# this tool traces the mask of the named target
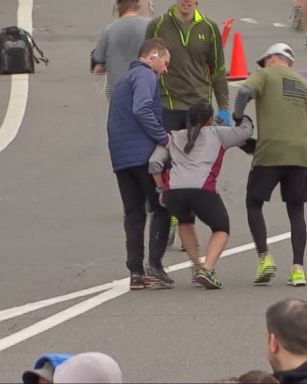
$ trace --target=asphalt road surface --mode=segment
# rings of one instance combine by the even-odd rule
[[[23,371],[32,366],[37,356],[46,352],[61,352],[102,351],[111,355],[120,363],[126,382],[207,382],[237,375],[252,369],[270,369],[265,357],[265,329],[264,314],[267,307],[278,300],[288,297],[306,298],[306,288],[294,289],[285,286],[291,259],[288,221],[277,190],[270,205],[265,207],[269,235],[272,239],[271,251],[278,264],[278,274],[269,287],[253,287],[251,283],[256,269],[256,258],[248,228],[244,203],[246,180],[251,158],[234,149],[227,153],[219,183],[219,188],[229,212],[232,228],[228,251],[216,269],[223,282],[223,289],[215,293],[192,287],[185,254],[177,250],[167,251],[164,264],[170,267],[177,286],[172,290],[129,293],[127,275],[121,205],[115,179],[111,169],[106,140],[107,105],[104,94],[104,80],[89,74],[89,54],[104,26],[112,20],[110,0],[33,0],[33,31],[36,41],[50,59],[50,66],[39,65],[30,80],[0,76],[0,148],[2,133],[15,126],[17,135],[0,153],[0,352],[0,382],[18,382]],[[286,27],[290,7],[287,0],[200,0],[200,8],[221,26],[224,19],[235,17],[234,30],[242,33],[248,67],[251,72],[256,69],[255,59],[272,43],[284,41],[292,45],[297,54],[296,71],[307,70],[306,53],[302,34],[292,32]],[[16,25],[20,4],[16,0],[1,0],[0,26]],[[209,234],[208,228],[198,225],[200,242],[204,247]],[[9,97],[12,84],[20,93],[28,83],[30,91],[19,96]],[[171,1],[157,0],[157,13],[164,12]],[[227,64],[230,65],[232,33],[226,49]],[[237,87],[231,84],[232,107]],[[251,103],[248,110],[254,117],[254,107]],[[20,113],[23,102],[26,108],[24,116]],[[6,137],[14,137],[9,131]]]

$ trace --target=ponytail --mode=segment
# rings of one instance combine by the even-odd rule
[[[192,105],[189,109],[187,115],[187,143],[184,149],[184,153],[188,154],[191,152],[200,133],[201,129],[206,123],[213,115],[214,111],[212,105],[201,101]]]

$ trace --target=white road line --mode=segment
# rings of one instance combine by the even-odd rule
[[[75,305],[21,330],[4,338],[0,339],[0,352],[55,327],[65,322],[89,311],[107,302],[117,298],[129,292],[129,278],[125,278],[120,280],[109,283],[108,287],[113,287],[109,290]],[[237,254],[251,250],[255,248],[254,243],[249,243],[244,245],[232,248],[227,250],[222,253],[221,258],[227,257],[232,255]],[[191,263],[188,261],[174,265],[167,268],[168,272],[173,272],[189,268]],[[272,237],[267,240],[269,244],[280,242],[290,238],[290,232]],[[76,295],[87,290],[84,290],[79,292],[73,293],[70,295]],[[13,318],[14,307],[12,310],[10,318]],[[16,316],[20,316],[19,308],[16,313]],[[68,295],[64,295],[65,301],[67,300]],[[60,297],[57,298],[57,303],[60,303]],[[88,290],[96,290],[95,287]],[[9,309],[5,311],[9,314]],[[30,303],[32,306],[36,303]],[[53,299],[49,299],[50,303]],[[27,309],[25,305],[23,309]],[[103,286],[106,288],[107,284]],[[25,314],[26,310],[22,313]],[[37,303],[42,303],[42,301]]]
[[[74,292],[48,299],[38,301],[6,309],[0,311],[0,322],[1,322],[24,315],[28,313],[71,300],[108,290],[119,284],[127,284],[129,281],[128,277],[123,279]],[[240,246],[224,251],[221,257],[222,258],[235,254],[241,253],[255,248],[254,243],[249,243],[244,245]],[[188,260],[187,262],[180,263],[166,268],[168,272],[173,272],[189,268],[191,264]],[[275,236],[268,239],[269,244],[282,241],[290,238],[290,232],[284,234]]]
[[[286,24],[278,22],[274,22],[273,25],[275,27],[280,28],[284,28],[288,27]]]
[[[258,21],[254,20],[256,19],[250,18],[240,18],[241,21],[252,24],[259,24]]]
[[[252,18],[240,18],[240,21],[245,22],[251,24],[263,24],[265,23],[261,23],[256,20]],[[280,22],[275,22],[270,25],[273,25],[274,27],[281,28],[285,28],[289,26],[285,24]]]
[[[61,303],[72,300],[82,297],[87,296],[105,291],[113,287],[115,283],[107,283],[94,287],[90,288],[67,294],[56,297],[22,305],[3,310],[0,311],[0,322],[2,322],[9,319],[18,317],[28,313],[48,307]]]
[[[89,311],[97,307],[106,302],[116,298],[126,293],[129,289],[127,284],[124,285],[120,284],[110,290],[106,292],[100,294],[92,298],[86,300],[54,315],[36,323],[20,331],[10,335],[0,340],[0,351],[3,351],[17,344],[30,338],[46,331],[52,328]]]
[[[28,97],[29,83],[29,74],[22,74],[20,75],[12,75],[11,82],[10,97],[9,95],[8,107],[2,124],[0,128],[0,152],[2,151],[14,140],[17,135],[25,114]],[[30,33],[32,33],[32,20],[33,0],[18,0],[17,22],[18,26],[26,30]]]

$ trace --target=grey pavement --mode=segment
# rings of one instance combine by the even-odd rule
[[[107,105],[103,91],[103,79],[89,75],[89,55],[103,27],[112,20],[110,0],[34,0],[34,37],[51,61],[49,67],[37,66],[37,72],[30,77],[30,91],[26,115],[18,135],[14,142],[0,154],[0,245],[0,315],[2,310],[84,289],[127,277],[121,204],[107,149],[106,128]],[[254,369],[270,369],[265,357],[265,334],[264,311],[271,303],[286,297],[306,297],[306,288],[292,290],[284,285],[292,259],[289,239],[270,246],[278,264],[278,274],[270,287],[253,287],[251,283],[256,269],[255,251],[249,251],[232,255],[220,261],[218,273],[223,282],[223,291],[211,292],[191,287],[189,269],[173,273],[177,288],[169,291],[150,291],[125,294],[84,314],[1,352],[0,369],[0,382],[17,382],[23,370],[31,366],[38,355],[52,351],[77,353],[82,351],[99,350],[112,355],[120,363],[126,382],[206,382],[229,377]],[[224,19],[235,17],[234,29],[242,33],[249,70],[256,70],[255,59],[271,44],[280,40],[290,43],[297,52],[297,70],[307,70],[306,49],[303,45],[303,36],[283,28],[273,27],[274,22],[287,23],[289,5],[287,0],[200,0],[201,8],[221,26]],[[228,249],[251,242],[244,205],[246,179],[251,159],[236,149],[227,152],[219,182],[219,188],[229,212],[232,231]],[[4,338],[84,300],[80,298],[0,322],[0,337]],[[287,233],[290,227],[277,190],[271,204],[265,207],[269,236]],[[1,0],[0,26],[15,24],[17,1]],[[10,87],[9,77],[1,77],[0,119],[4,118]],[[167,251],[164,265],[173,265],[186,260],[186,255],[178,251]],[[208,228],[198,225],[200,243],[204,246],[209,234]],[[157,13],[163,12],[172,1],[157,0]],[[260,24],[250,24],[239,20],[248,17],[258,20]],[[227,64],[230,65],[231,40],[226,49]],[[232,106],[237,88],[231,86],[231,100]],[[247,109],[254,116],[253,104]]]

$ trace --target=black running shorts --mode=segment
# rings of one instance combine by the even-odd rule
[[[247,186],[247,197],[252,197],[264,201],[269,201],[272,193],[277,184],[280,184],[280,189],[283,202],[296,203],[301,203],[307,201],[307,167],[291,166],[254,166],[249,175]]]
[[[166,192],[165,199],[166,206],[171,215],[176,217],[179,223],[194,223],[194,219],[195,215],[203,222],[211,228],[212,232],[216,232],[220,231],[229,233],[229,219],[227,211],[219,194],[212,192],[199,189],[174,189]]]

